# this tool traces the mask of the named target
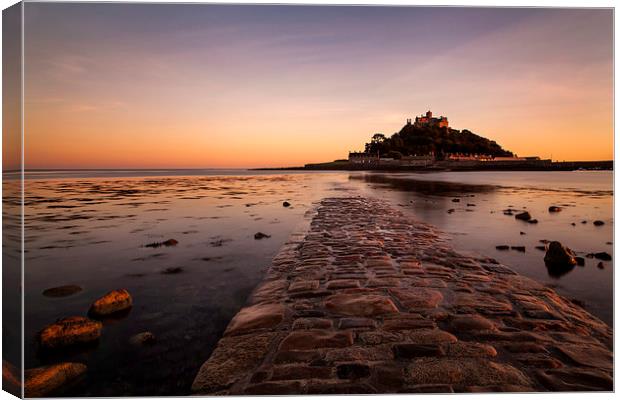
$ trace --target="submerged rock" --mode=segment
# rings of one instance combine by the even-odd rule
[[[170,267],[165,269],[160,273],[165,274],[177,274],[182,272],[185,270],[181,267]]]
[[[602,269],[606,268],[605,267],[605,265],[602,261],[597,264],[597,268]]]
[[[82,287],[75,285],[65,285],[61,286],[50,288],[43,291],[42,294],[47,297],[62,297],[69,296],[73,294],[77,293],[83,290]]]
[[[562,208],[558,206],[550,206],[548,209],[549,212],[558,212],[562,211]]]
[[[544,246],[535,246],[535,248],[542,251],[546,251],[546,247]]]
[[[288,201],[284,201],[282,205],[284,206],[282,207],[289,207],[291,205]]]
[[[572,266],[576,265],[575,255],[572,250],[564,246],[560,242],[554,241],[549,243],[547,252],[544,259],[546,265],[555,267]]]
[[[39,342],[42,347],[50,349],[79,344],[83,344],[95,341],[100,337],[102,326],[101,322],[92,320],[84,317],[74,316],[60,319],[54,323],[47,326],[39,333]]]
[[[525,221],[530,221],[532,218],[529,212],[526,211],[515,215],[515,219],[517,219]]]
[[[163,242],[157,242],[146,244],[145,247],[156,248],[163,246],[169,247],[171,246],[175,246],[179,243],[177,240],[173,239],[169,239]]]
[[[456,198],[455,198],[451,200],[453,201],[451,202],[456,202],[454,203],[459,202],[460,202],[460,199]]]
[[[129,342],[133,345],[150,345],[155,343],[156,341],[156,337],[153,333],[146,331],[137,334],[133,336],[129,339]]]
[[[91,306],[89,313],[96,316],[105,316],[129,309],[132,305],[132,298],[126,289],[121,289],[117,290],[113,290],[108,293],[94,302]]]
[[[497,245],[496,248],[498,250],[509,250],[510,248],[510,246],[506,245]]]
[[[526,250],[525,246],[511,246],[511,249],[517,251],[521,252],[525,252]]]
[[[594,257],[600,260],[606,261],[610,261],[612,260],[612,256],[609,253],[605,252],[597,252],[599,253],[594,253]]]
[[[27,370],[24,371],[24,385],[25,397],[46,397],[57,392],[62,389],[76,382],[86,373],[87,369],[86,365],[79,363],[73,363],[66,362]]]
[[[531,219],[527,221],[528,223],[533,224],[537,224],[538,222],[538,220],[536,219]]]
[[[254,236],[255,239],[258,240],[265,238],[269,238],[272,236],[261,232],[256,232]]]
[[[598,220],[596,220],[592,223],[596,226],[601,226],[605,224],[604,221]]]

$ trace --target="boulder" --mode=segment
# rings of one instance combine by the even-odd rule
[[[604,221],[598,220],[596,220],[592,223],[596,226],[601,226],[605,224]]]
[[[24,371],[24,385],[25,397],[46,397],[59,391],[67,386],[76,382],[86,373],[87,369],[86,365],[79,363],[73,363],[66,362],[27,370]]]
[[[575,255],[572,250],[564,246],[559,242],[555,241],[549,242],[549,245],[546,254],[544,258],[545,264],[549,266],[559,267],[566,266],[573,266],[577,264],[577,262],[575,259]]]
[[[532,218],[529,212],[526,211],[515,215],[515,219],[517,219],[525,221],[530,221]]]
[[[574,257],[578,266],[584,266],[585,264],[585,259],[582,257]]]
[[[69,296],[82,291],[82,287],[75,285],[65,285],[61,286],[50,288],[43,291],[42,294],[47,297],[62,297]]]
[[[284,201],[282,205],[284,206],[282,207],[289,207],[291,205],[288,201]]]
[[[132,307],[132,297],[126,289],[121,289],[117,290],[113,290],[108,293],[94,302],[89,310],[89,314],[96,316],[104,316],[127,310]]]
[[[550,206],[548,209],[549,212],[559,212],[563,209],[561,207],[557,206]]]
[[[254,236],[255,239],[258,240],[265,238],[269,238],[272,236],[263,233],[261,232],[256,232]]]
[[[74,316],[61,319],[43,329],[39,334],[39,342],[42,347],[47,348],[57,348],[71,345],[88,343],[96,340],[100,337],[102,326],[101,322],[92,320],[84,317]]]

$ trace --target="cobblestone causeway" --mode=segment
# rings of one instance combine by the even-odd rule
[[[612,391],[612,331],[606,324],[552,290],[518,274],[490,258],[473,258],[457,254],[433,227],[413,220],[383,201],[361,197],[323,199],[318,206],[305,234],[294,235],[274,259],[262,284],[257,287],[247,305],[234,317],[210,358],[201,367],[192,387],[193,393],[206,395],[249,394],[382,393],[524,391]]]

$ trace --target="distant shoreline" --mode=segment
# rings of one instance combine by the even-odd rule
[[[308,164],[304,166],[288,167],[255,168],[249,170],[266,171],[272,171],[305,170],[314,171],[318,170],[333,171],[397,171],[420,172],[450,172],[473,171],[569,171],[586,170],[593,171],[597,170],[606,171],[613,171],[613,160],[599,161],[572,161],[556,162],[542,165],[540,164],[516,163],[514,165],[504,164],[499,165],[491,163],[480,162],[475,165],[452,163],[449,165],[435,165],[427,167],[415,166],[371,165],[366,165],[354,164],[344,160],[324,163]]]

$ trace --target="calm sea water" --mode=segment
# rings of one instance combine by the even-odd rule
[[[612,172],[495,172],[418,174],[275,172],[194,170],[190,171],[128,171],[37,171],[26,174],[26,244],[25,299],[26,369],[61,360],[83,361],[90,368],[86,379],[66,394],[85,396],[158,395],[188,395],[191,382],[202,362],[206,360],[232,316],[242,307],[251,291],[260,281],[267,265],[294,228],[304,222],[305,215],[315,201],[327,196],[364,194],[386,199],[419,219],[433,224],[450,234],[457,249],[492,256],[516,270],[556,288],[560,293],[585,303],[587,309],[610,324],[612,317],[612,262],[606,262],[603,270],[596,267],[597,261],[587,258],[585,267],[577,267],[561,276],[551,275],[542,262],[544,253],[534,248],[541,239],[559,240],[579,252],[607,251],[612,255]],[[62,354],[42,354],[36,347],[36,334],[42,327],[61,317],[86,314],[91,303],[107,291],[126,287],[134,297],[134,307],[124,318],[105,322],[100,343],[90,348]],[[64,298],[49,298],[41,294],[46,288],[75,283],[85,290]],[[505,208],[526,209],[541,222],[536,225],[526,224],[502,213]],[[129,343],[130,336],[147,330],[155,334],[158,342],[151,346],[136,346]],[[497,244],[526,245],[526,252],[496,251]],[[144,245],[169,239],[178,240],[178,246],[153,248]],[[561,205],[565,210],[554,215],[546,211],[550,205]],[[180,274],[163,274],[164,269],[181,267]],[[272,237],[255,241],[254,233],[264,232]],[[607,223],[599,228],[591,224],[597,218]],[[289,201],[293,206],[284,208],[282,201]]]

